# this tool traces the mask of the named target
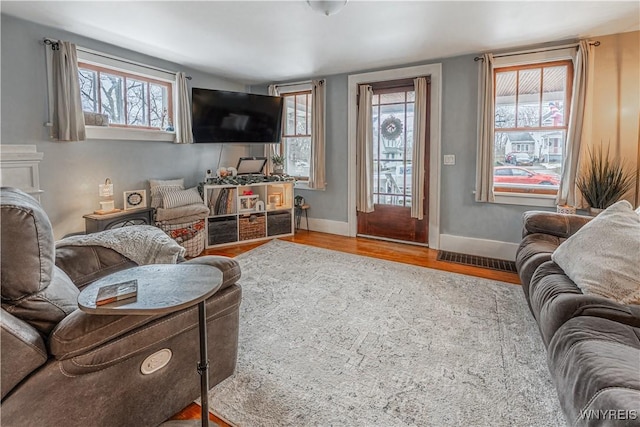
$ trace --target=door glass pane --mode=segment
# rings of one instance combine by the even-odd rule
[[[394,93],[379,94],[378,98],[374,98],[373,115],[374,138],[373,142],[374,164],[374,191],[376,203],[400,206],[406,206],[410,201],[409,196],[411,192],[411,155],[413,140],[413,121],[414,101],[406,102],[407,94],[404,90]],[[380,104],[375,104],[378,99]]]

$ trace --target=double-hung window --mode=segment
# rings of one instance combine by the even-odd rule
[[[495,195],[523,195],[533,197],[550,197],[557,193],[562,172],[563,157],[566,151],[568,125],[572,94],[573,64],[570,58],[560,59],[556,57],[551,60],[515,64],[508,64],[509,58],[503,58],[494,65],[494,101],[495,109],[494,132],[494,191]]]
[[[282,141],[280,148],[280,153],[285,159],[284,172],[301,180],[307,180],[309,177],[309,170],[311,161],[312,103],[312,94],[311,90],[304,90],[290,93],[283,93],[285,121],[283,130]]]

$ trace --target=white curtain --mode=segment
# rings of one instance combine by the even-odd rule
[[[575,182],[579,169],[582,148],[589,144],[583,139],[589,134],[583,131],[583,124],[589,122],[585,120],[586,105],[591,102],[588,92],[591,86],[589,81],[592,77],[593,58],[594,54],[593,49],[586,40],[582,40],[579,44],[574,65],[573,93],[563,163],[562,174],[556,199],[557,205],[568,205],[580,208],[585,206],[584,200],[576,186]]]
[[[484,54],[481,63],[479,82],[478,134],[476,168],[476,185],[475,200],[478,202],[494,202],[493,181],[494,157],[494,118],[495,114],[494,95],[493,72],[493,54]]]
[[[264,155],[267,159],[265,167],[265,174],[269,175],[273,171],[272,156],[275,154],[279,154],[279,149],[277,144],[265,144],[264,149]],[[278,96],[280,95],[278,87],[275,85],[268,85],[268,94],[271,96]],[[283,104],[282,124],[281,135],[285,131],[284,127],[286,124],[286,105]]]
[[[308,187],[315,189],[324,189],[326,185],[325,166],[325,96],[326,80],[312,80],[312,106],[311,119],[312,123],[311,140],[311,158]]]
[[[373,93],[372,86],[368,85],[359,85],[358,90],[358,103],[357,118],[356,141],[356,167],[357,179],[356,210],[359,212],[369,213],[374,211],[373,194],[373,135],[372,112],[372,101]]]
[[[85,124],[81,101],[79,83],[76,46],[69,42],[59,41],[52,45],[53,52],[52,57],[53,93],[53,109],[52,138],[58,141],[81,141],[86,140]]]
[[[423,77],[414,79],[415,98],[414,121],[414,131],[412,159],[412,190],[411,217],[420,220],[424,218],[425,178],[425,156],[427,136],[427,129],[428,85],[427,78]]]
[[[189,95],[189,89],[186,76],[184,72],[178,72],[176,75],[176,97],[177,103],[175,124],[176,138],[175,142],[181,144],[186,144],[193,143],[192,125],[191,106]]]

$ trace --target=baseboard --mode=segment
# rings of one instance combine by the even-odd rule
[[[515,261],[516,251],[519,245],[514,243],[466,237],[453,235],[440,234],[440,250],[492,258]]]
[[[312,231],[322,232],[326,233],[339,235],[344,236],[349,236],[349,229],[348,222],[337,221],[322,219],[313,218],[309,218],[309,229]],[[307,229],[306,218],[303,216],[300,222],[300,229],[305,230]]]

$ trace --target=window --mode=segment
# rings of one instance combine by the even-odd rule
[[[373,164],[374,182],[373,186],[374,204],[381,204],[411,207],[411,196],[413,140],[415,93],[412,81],[395,81],[373,85],[372,109],[373,131]]]
[[[280,147],[280,154],[285,157],[284,171],[289,175],[294,176],[299,179],[308,179],[311,159],[311,122],[312,100],[311,90],[307,90],[296,92],[283,94],[286,122],[284,126],[282,138],[282,143]]]
[[[109,126],[145,129],[172,130],[173,119],[172,90],[172,83],[129,73],[110,68],[79,62],[79,79],[82,105],[85,112],[106,114],[109,118]]]
[[[562,164],[570,111],[573,70],[572,60],[555,60],[555,61],[514,66],[494,67],[495,104],[494,141],[494,192],[499,193],[525,193],[529,195],[556,194],[562,170]],[[512,165],[517,167],[510,168],[508,173],[503,167]]]

